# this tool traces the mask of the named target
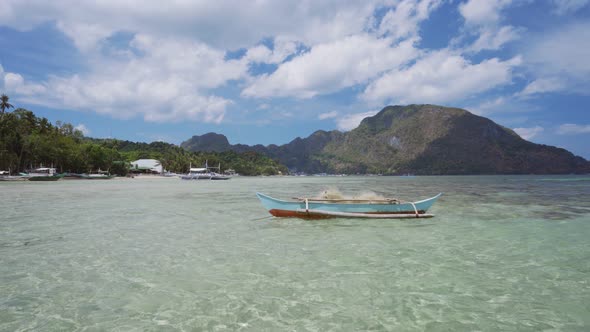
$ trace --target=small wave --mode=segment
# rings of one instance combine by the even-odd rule
[[[545,181],[564,182],[569,182],[586,181],[590,181],[590,177],[570,177],[566,178],[542,178],[537,180],[540,181]]]

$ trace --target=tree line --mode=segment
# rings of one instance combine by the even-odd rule
[[[22,172],[35,167],[55,167],[58,172],[87,173],[99,170],[107,171],[112,174],[125,175],[129,172],[130,161],[141,159],[158,159],[165,170],[180,173],[187,173],[190,166],[201,167],[207,162],[209,166],[221,165],[221,171],[232,169],[242,175],[265,175],[288,174],[288,168],[266,156],[256,152],[235,153],[231,151],[218,153],[214,152],[189,152],[178,146],[164,142],[142,143],[111,139],[97,139],[85,137],[82,132],[74,128],[71,124],[58,121],[54,124],[44,117],[38,117],[31,111],[21,108],[17,108],[10,112],[14,108],[6,95],[2,95],[0,102],[0,170],[9,170],[13,173]]]

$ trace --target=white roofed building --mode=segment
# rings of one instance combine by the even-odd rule
[[[163,173],[163,168],[159,160],[151,159],[139,159],[130,163],[131,165],[130,171],[136,173],[134,172],[147,173]]]

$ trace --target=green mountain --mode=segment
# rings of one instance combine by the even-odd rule
[[[306,138],[298,138],[287,144],[280,146],[275,145],[250,147],[243,145],[230,145],[224,135],[206,134],[208,140],[213,137],[219,141],[210,142],[211,146],[241,152],[251,150],[265,154],[295,171],[358,174],[372,173],[391,174],[547,174],[590,173],[590,162],[563,149],[529,142],[523,139],[512,130],[499,125],[489,119],[475,115],[465,110],[434,105],[410,105],[406,106],[388,106],[374,116],[365,118],[355,130],[344,133],[336,131],[318,131]],[[195,146],[204,149],[202,136],[194,136],[180,145],[193,151]]]
[[[217,152],[222,152],[232,150],[231,146],[226,136],[220,134],[214,133],[209,133],[199,136],[194,136],[190,139],[182,143],[181,142],[181,147],[185,149],[190,151]]]

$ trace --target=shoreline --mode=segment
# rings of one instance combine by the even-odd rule
[[[162,179],[179,179],[179,177],[177,176],[170,176],[152,175],[137,175],[139,176],[129,177],[115,177],[112,179],[117,180],[140,180],[157,179],[161,180]]]

